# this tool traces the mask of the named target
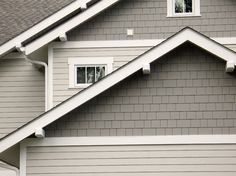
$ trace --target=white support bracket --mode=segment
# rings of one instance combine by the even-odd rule
[[[150,74],[151,72],[150,64],[149,63],[145,63],[144,65],[143,63],[143,69],[142,67],[143,74]]]
[[[234,70],[235,66],[234,62],[228,61],[226,64],[226,71],[227,73],[235,71]]]
[[[63,33],[59,35],[59,37],[60,41],[64,42],[68,41],[66,33]]]
[[[35,136],[38,138],[44,138],[45,136],[45,130],[41,128],[37,128],[35,131]]]
[[[25,53],[25,47],[22,46],[22,44],[17,44],[15,47],[17,51],[21,53]]]
[[[84,2],[80,2],[80,7],[82,11],[86,10],[87,9],[87,5],[86,1]]]

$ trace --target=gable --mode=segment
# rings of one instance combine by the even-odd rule
[[[177,17],[167,17],[167,0],[156,0],[154,1],[150,0],[146,1],[128,0],[120,2],[112,8],[107,10],[96,17],[69,32],[68,33],[68,40],[73,41],[85,41],[89,40],[93,41],[108,40],[121,40],[154,39],[165,39],[172,35],[183,28],[189,26],[210,37],[235,37],[236,33],[234,29],[236,29],[235,13],[236,5],[236,1],[228,0],[221,1],[201,0],[201,16],[196,17],[192,16],[175,18]],[[134,36],[127,36],[127,29],[134,29]]]
[[[107,90],[73,111],[54,122],[45,129],[47,137],[64,137],[87,136],[129,136],[162,135],[188,135],[211,134],[236,134],[235,118],[236,108],[235,104],[236,86],[235,72],[231,74],[225,73],[225,62],[201,49],[189,43],[186,43],[155,61],[151,65],[151,75],[143,75],[142,71],[137,72]]]
[[[157,60],[177,47],[183,44],[183,43],[190,42],[217,56],[226,62],[226,71],[231,72],[234,70],[236,54],[232,51],[217,43],[203,35],[195,31],[190,28],[185,28],[173,36],[138,57],[124,66],[115,71],[86,89],[64,102],[30,122],[11,134],[1,139],[0,146],[0,151],[3,151],[27,137],[35,132],[39,128],[43,128],[76,108],[82,105],[86,102],[128,77],[144,67],[144,65],[147,65]]]

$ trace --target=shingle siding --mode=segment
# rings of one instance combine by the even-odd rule
[[[40,114],[44,112],[44,74],[38,71],[32,64],[28,63],[23,59],[2,59],[0,62],[0,138],[13,131],[31,120]]]
[[[82,40],[113,40],[136,39],[158,39],[167,38],[181,29],[186,26],[189,26],[210,37],[236,37],[236,10],[236,1],[232,0],[201,0],[201,17],[167,18],[167,0],[126,0],[121,2],[79,27],[68,33],[68,38],[73,41]],[[132,37],[126,35],[126,28],[134,28],[134,36]]]
[[[191,45],[184,45],[157,61],[151,65],[151,75],[144,75],[140,72],[133,75],[87,103],[81,107],[75,110],[46,128],[46,136],[103,136],[136,135],[157,135],[212,134],[236,134],[236,121],[235,117],[236,109],[236,84],[235,73],[231,74],[225,73],[225,62]]]

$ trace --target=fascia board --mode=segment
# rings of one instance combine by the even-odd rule
[[[208,144],[236,144],[236,135],[168,135],[164,136],[110,136],[88,137],[54,137],[44,138],[44,140],[34,139],[33,138],[29,139],[25,139],[21,144],[27,147],[33,147],[42,146],[40,147],[51,146],[55,147],[62,146],[94,146],[125,145],[185,145]]]
[[[63,31],[65,33],[79,25],[96,15],[102,11],[118,2],[120,0],[112,0],[106,1],[108,0],[103,0],[99,2],[98,2],[85,11],[77,15],[63,24],[62,24],[46,34],[40,37],[25,47],[25,53],[26,55],[30,54],[36,50],[52,41],[60,36],[60,35]]]
[[[39,128],[43,128],[61,117],[71,111],[113,86],[126,78],[139,70],[143,68],[143,63],[151,63],[179,46],[184,43],[189,41],[203,48],[211,53],[216,51],[211,47],[216,47],[221,50],[222,53],[216,53],[221,56],[227,61],[231,61],[232,58],[235,62],[236,57],[236,53],[224,47],[212,40],[193,30],[189,28],[185,28],[176,34],[160,44],[146,52],[124,66],[118,69],[103,79],[84,90],[59,105],[53,109],[47,112],[36,119],[27,124],[18,130],[7,136],[0,141],[0,152],[1,152],[14,145],[35,132],[35,129]]]
[[[14,49],[16,45],[20,44],[38,33],[56,22],[73,12],[81,7],[81,3],[80,0],[75,0],[75,1],[71,3],[54,14],[30,28],[16,37],[12,39],[0,46],[0,56]],[[90,2],[92,0],[83,0],[84,3]]]

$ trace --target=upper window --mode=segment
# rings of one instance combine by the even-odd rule
[[[90,84],[95,82],[103,78],[106,74],[106,65],[75,65],[75,79],[76,77],[75,82],[76,85],[81,84]]]
[[[70,58],[68,59],[69,69],[69,87],[72,88],[84,88],[101,79],[111,72],[112,72],[112,68],[113,58],[107,57],[93,57],[95,58],[87,57],[82,57],[84,58],[78,57],[80,58]]]
[[[167,17],[176,17],[193,16],[200,16],[200,0],[167,0],[167,7],[168,5],[167,12]]]

